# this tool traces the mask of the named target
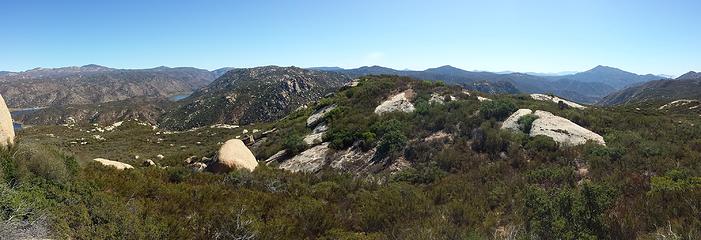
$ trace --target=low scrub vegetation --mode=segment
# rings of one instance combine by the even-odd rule
[[[376,148],[387,166],[401,158],[412,165],[380,181],[328,169],[315,174],[292,173],[261,165],[254,172],[237,171],[227,174],[194,173],[174,162],[169,168],[142,168],[120,171],[80,160],[81,148],[71,148],[71,153],[60,151],[52,141],[29,142],[41,134],[22,135],[17,146],[0,152],[1,172],[0,194],[1,220],[12,224],[0,230],[26,237],[25,229],[32,229],[30,236],[81,239],[435,239],[622,239],[659,239],[665,236],[678,236],[682,239],[701,239],[701,163],[701,148],[697,140],[701,133],[701,121],[697,115],[644,113],[628,109],[589,108],[584,110],[558,107],[556,103],[535,101],[526,96],[491,96],[492,101],[481,102],[456,87],[398,77],[374,76],[363,79],[357,87],[347,88],[322,101],[322,105],[338,104],[338,108],[326,117],[329,129],[324,138],[335,151],[358,145],[365,150]],[[590,143],[575,147],[561,146],[548,137],[501,130],[500,122],[518,108],[544,110],[566,118],[604,136],[607,146]],[[300,140],[311,131],[304,123],[315,107],[294,112],[287,118],[267,126],[278,129],[254,150],[259,159],[285,149],[299,152],[308,147]],[[384,98],[410,88],[415,92],[416,112],[376,115],[372,111]],[[429,102],[433,93],[457,98],[443,103]],[[525,127],[536,119],[525,117],[519,123]],[[205,149],[185,149],[182,156]],[[99,151],[98,145],[88,151]],[[108,149],[123,149],[119,145]]]

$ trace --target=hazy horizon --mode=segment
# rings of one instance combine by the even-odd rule
[[[471,71],[552,73],[588,70],[600,64],[640,74],[660,74],[677,76],[687,72],[701,70],[701,63],[695,59],[701,49],[701,33],[693,30],[701,18],[694,10],[701,8],[701,2],[691,1],[656,2],[652,1],[494,1],[490,2],[441,0],[428,3],[424,1],[357,1],[335,2],[313,1],[280,2],[274,1],[241,2],[237,1],[204,1],[198,2],[142,1],[97,2],[79,0],[75,1],[21,1],[0,3],[0,8],[5,10],[0,20],[4,35],[0,40],[0,71],[23,71],[39,67],[51,68],[95,64],[116,68],[137,69],[161,66],[185,66],[212,70],[221,67],[251,67],[269,65],[311,67],[324,66],[350,68],[376,65],[398,69],[423,69],[448,65]]]
[[[389,68],[401,71],[424,71],[432,68],[436,68],[445,66],[449,66],[472,72],[490,72],[498,74],[520,73],[529,74],[534,74],[538,76],[558,76],[574,74],[584,72],[599,66],[618,68],[615,66],[609,66],[601,65],[593,66],[589,68],[580,70],[550,72],[538,71],[528,71],[526,72],[506,70],[496,71],[464,68],[449,64],[445,64],[443,65],[435,66],[422,69],[399,68],[376,65],[370,65],[351,67],[339,67],[343,69],[355,69],[363,67],[372,67],[376,66]],[[158,66],[152,66],[133,68],[124,68],[116,67],[95,63],[86,63],[88,64],[64,66],[51,66],[47,67],[43,66],[38,66],[33,68],[16,71],[9,71],[10,72],[23,72],[38,69],[46,69],[70,67],[81,67],[89,65],[98,65],[104,67],[119,69],[125,69],[129,70],[134,69],[151,69],[161,67],[175,68],[186,67],[194,67],[192,66],[166,66],[162,65]],[[285,65],[278,65],[270,64],[272,65],[248,66],[244,67],[228,66],[224,66],[213,68],[199,68],[205,70],[212,71],[223,68],[246,68],[267,66],[296,67],[308,69],[317,68],[333,68],[339,66],[307,66]],[[677,75],[647,72],[644,73],[628,71],[625,69],[617,69],[641,75],[650,74],[666,77],[672,77],[674,78],[680,76],[685,73]],[[0,69],[0,71],[8,71],[4,69]]]

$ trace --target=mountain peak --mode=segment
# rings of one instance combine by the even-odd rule
[[[622,70],[617,68],[601,65],[599,65],[587,71],[588,72],[609,72],[613,71],[620,72],[625,72]]]
[[[456,74],[464,72],[466,72],[465,70],[451,66],[452,65],[445,65],[435,68],[430,68],[425,70],[425,71],[430,72],[440,73],[447,74]]]
[[[691,71],[678,77],[677,80],[684,80],[693,79],[697,79],[701,78],[701,73],[695,72],[696,71]]]
[[[95,64],[90,64],[86,65],[80,67],[82,68],[107,68],[107,67]]]

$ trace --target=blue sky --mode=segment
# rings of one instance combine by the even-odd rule
[[[296,1],[159,1],[137,0],[105,1],[1,0],[0,8],[0,70],[18,71],[39,67],[53,67],[83,65],[92,63],[119,68],[146,68],[160,66],[190,66],[211,69],[227,66],[248,67],[264,65],[325,66],[357,67],[365,65],[379,65],[402,69],[423,69],[447,64],[469,70],[554,72],[589,69],[597,65],[608,65],[635,72],[678,75],[691,70],[701,71],[701,13],[701,1],[691,0],[650,1],[646,0],[621,0],[615,1],[577,0],[528,1],[524,0],[462,1],[439,0],[425,1],[410,0]]]

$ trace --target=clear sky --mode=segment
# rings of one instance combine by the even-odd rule
[[[248,67],[264,65],[325,66],[357,67],[365,65],[379,65],[401,69],[423,69],[447,64],[469,70],[554,72],[589,69],[597,65],[608,65],[635,72],[678,75],[691,70],[701,71],[701,1],[695,0],[531,0],[492,0],[488,1],[448,0],[312,0],[283,1],[249,0],[193,1],[106,0],[72,1],[1,0],[0,5],[0,70],[18,71],[39,67],[75,66],[93,63],[118,68],[147,68],[159,66],[189,66],[211,69],[227,66]]]

